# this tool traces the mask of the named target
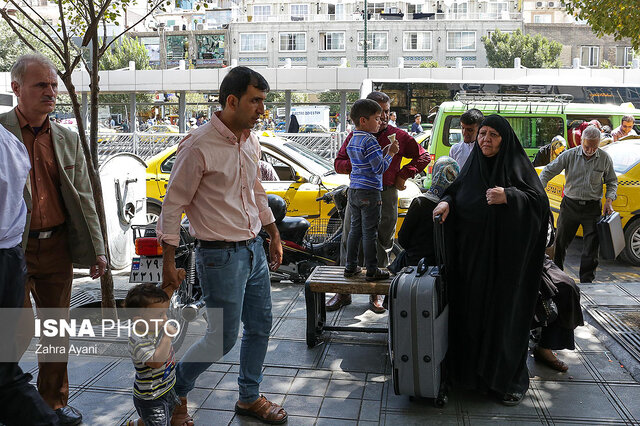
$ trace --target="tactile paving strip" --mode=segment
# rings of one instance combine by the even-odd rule
[[[587,312],[619,343],[640,363],[640,313],[637,306],[593,306],[586,308]]]

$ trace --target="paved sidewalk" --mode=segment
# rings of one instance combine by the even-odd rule
[[[261,391],[274,401],[283,404],[289,413],[289,425],[357,425],[466,424],[640,424],[640,364],[611,336],[618,334],[626,336],[630,342],[639,341],[640,323],[634,331],[605,329],[589,315],[585,314],[586,325],[576,330],[576,351],[562,351],[559,355],[570,367],[568,373],[559,373],[536,364],[530,356],[531,388],[522,404],[516,407],[506,407],[482,395],[456,391],[451,393],[446,407],[438,410],[429,401],[410,401],[408,397],[393,395],[385,334],[333,333],[327,336],[326,342],[312,349],[307,348],[304,337],[305,323],[305,306],[303,286],[274,283],[272,290],[274,320],[273,331],[267,355]],[[71,389],[70,404],[81,410],[87,425],[118,425],[135,415],[130,392],[134,373],[130,359],[114,357],[72,358],[68,367]],[[233,408],[237,398],[238,344],[227,356],[201,376],[189,398],[189,408],[199,425],[260,424],[235,415]],[[640,303],[640,283],[581,285],[586,313],[638,312]],[[368,295],[354,296],[353,304],[329,315],[327,320],[335,325],[386,325],[387,315],[376,315],[367,309]],[[73,299],[76,304],[90,302],[99,284],[78,278],[74,285]],[[204,332],[204,320],[191,324],[182,352]],[[126,291],[127,276],[118,276],[116,297]],[[25,355],[24,368],[35,374],[36,364]]]

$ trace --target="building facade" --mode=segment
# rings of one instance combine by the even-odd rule
[[[416,67],[425,62],[435,61],[441,67],[455,66],[458,57],[465,67],[483,67],[487,65],[486,56],[481,39],[493,30],[512,31],[522,27],[521,14],[513,9],[518,6],[513,2],[471,2],[455,2],[448,6],[439,2],[418,4],[406,2],[390,3],[368,3],[366,63],[371,67]],[[258,67],[278,67],[290,62],[292,66],[324,67],[344,65],[354,67],[365,66],[364,2],[330,3],[275,3],[262,0],[253,0],[245,5],[246,12],[229,25],[228,48],[230,58],[237,58],[237,64]]]
[[[525,32],[534,35],[539,34],[563,44],[563,51],[560,58],[563,66],[570,67],[574,58],[579,58],[580,66],[592,68],[602,67],[604,61],[615,67],[629,67],[632,61],[633,55],[630,41],[626,39],[617,41],[611,36],[598,37],[586,22],[578,20],[573,16],[567,13],[565,7],[561,1],[553,0],[522,0],[522,14]]]
[[[613,36],[596,37],[590,26],[577,23],[561,24],[528,24],[524,23],[525,32],[532,35],[541,34],[549,39],[560,42],[564,47],[560,57],[562,66],[571,67],[573,58],[579,58],[580,66],[591,68],[599,68],[605,65],[604,60],[608,62],[608,67],[618,67],[623,68],[631,66],[634,54],[629,40],[615,40]]]

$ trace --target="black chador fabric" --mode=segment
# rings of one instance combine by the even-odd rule
[[[401,247],[406,251],[407,261],[407,265],[417,265],[421,258],[425,258],[428,265],[436,265],[436,261],[434,245],[432,213],[437,203],[425,196],[419,196],[413,200],[401,227],[398,233],[398,241]]]
[[[447,245],[448,281],[450,300],[450,319],[449,366],[454,383],[469,388],[487,389],[502,393],[523,392],[528,388],[528,374],[526,363],[529,329],[533,315],[540,283],[543,258],[546,242],[549,209],[548,200],[538,177],[516,135],[506,120],[499,116],[493,115],[486,118],[481,125],[493,127],[502,137],[499,153],[493,157],[485,157],[477,143],[455,182],[448,188],[443,199],[450,203],[450,215],[446,221],[447,240],[456,243]],[[496,186],[504,187],[508,204],[487,205],[486,190]]]

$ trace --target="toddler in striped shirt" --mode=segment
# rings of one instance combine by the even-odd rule
[[[133,425],[170,425],[170,421],[174,408],[182,404],[174,389],[176,380],[174,352],[171,339],[176,333],[176,328],[168,322],[166,312],[169,306],[169,296],[155,284],[145,282],[130,289],[125,299],[125,306],[133,316],[131,333],[129,339],[129,352],[136,371],[133,389],[133,399],[136,410],[142,421],[128,422]]]

